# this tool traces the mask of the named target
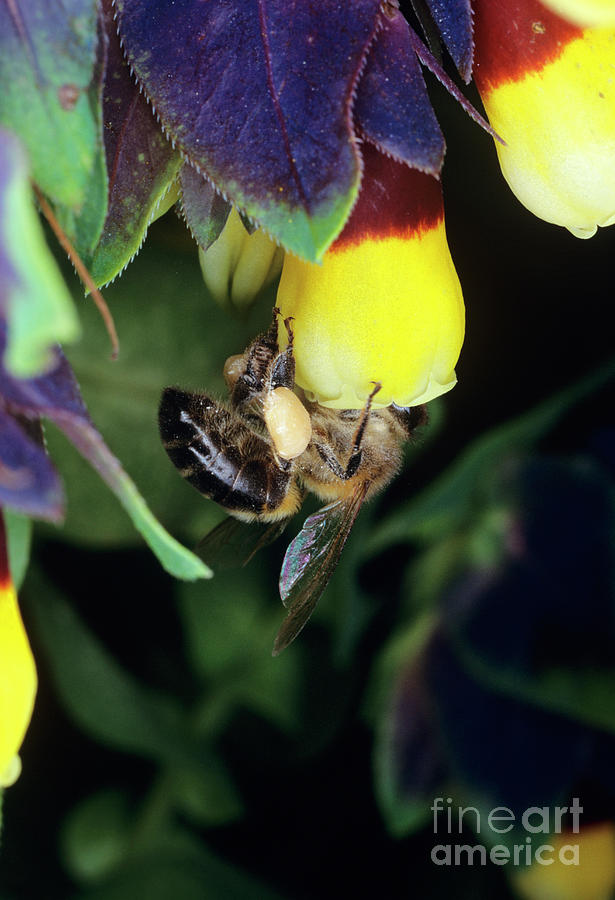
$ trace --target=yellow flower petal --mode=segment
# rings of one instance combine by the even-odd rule
[[[511,74],[506,76],[506,66],[485,60],[485,54],[497,57],[501,41],[498,30],[500,26],[489,0],[481,0],[477,5],[477,59],[476,80],[492,126],[506,142],[506,146],[495,144],[502,171],[509,185],[520,201],[534,214],[548,222],[563,226],[579,237],[591,237],[599,226],[607,226],[615,221],[615,28],[578,30],[568,25],[532,0],[517,5],[528,11],[525,20],[520,13],[509,33],[505,59]],[[544,47],[544,59],[540,54],[540,47]]]
[[[7,787],[19,776],[20,764],[17,756],[31,717],[37,685],[36,669],[17,603],[16,593],[9,575],[3,526],[0,517],[0,787]]]
[[[463,338],[464,315],[459,282],[448,251],[443,224],[412,240],[392,238],[326,254],[321,266],[288,255],[284,264],[278,298],[282,314],[294,316],[296,382],[316,397],[322,405],[338,408],[361,408],[377,380],[383,389],[375,397],[374,406],[384,406],[394,402],[402,406],[421,404],[452,388],[456,381],[454,370]]]
[[[615,0],[542,0],[543,4],[557,14],[582,27],[590,27],[615,25]]]
[[[322,266],[286,254],[277,299],[283,316],[294,316],[296,383],[322,405],[335,408],[362,408],[376,381],[383,387],[374,399],[374,406],[421,404],[451,389],[456,382],[454,368],[464,339],[464,309],[460,285],[446,242],[440,187],[436,180],[384,157],[374,163],[374,152],[364,149],[367,164],[361,196],[346,229],[325,255]],[[375,179],[372,165],[387,166],[401,182],[399,196],[384,191],[387,176],[382,169]],[[429,194],[429,215],[421,214],[415,223],[412,211],[422,202],[421,190]],[[391,221],[391,205],[410,209],[407,226],[399,209],[395,223]],[[372,207],[370,180],[380,188],[375,194],[381,206]],[[409,182],[413,188],[406,192],[402,187]],[[368,229],[362,234],[362,220]]]
[[[545,858],[554,861],[548,865],[535,863],[529,868],[514,873],[512,878],[518,895],[525,900],[611,900],[615,886],[615,828],[611,822],[585,827],[578,833],[569,832],[551,835],[546,843],[554,848]],[[575,857],[573,849],[578,846],[578,865],[571,864]]]
[[[611,224],[615,214],[615,51],[615,31],[607,29],[590,32],[568,45],[558,60],[539,73],[527,76],[520,82],[501,86],[484,100],[492,126],[507,141],[507,146],[496,145],[503,174],[515,194],[530,211],[546,221],[564,226],[578,237],[591,237],[599,227]]]

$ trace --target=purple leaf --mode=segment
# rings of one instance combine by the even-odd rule
[[[505,143],[484,118],[461,92],[432,54],[413,30],[409,29],[410,41],[419,60],[424,65],[433,73],[447,90],[459,103],[467,114],[479,125],[496,140],[503,144]]]
[[[444,44],[464,80],[469,83],[472,72],[474,49],[472,15],[470,0],[424,0],[428,7],[438,28]]]
[[[427,93],[421,69],[411,40],[408,24],[398,10],[382,16],[383,25],[369,53],[364,72],[359,83],[353,114],[357,129],[383,152],[413,167],[437,176],[441,169],[445,148],[444,140]]]
[[[0,265],[0,315],[4,318],[8,317],[10,294],[18,288],[20,279],[15,259],[11,253],[11,248],[7,246],[6,235],[9,218],[14,211],[11,207],[10,200],[15,191],[14,184],[16,180],[24,182],[28,175],[25,154],[16,136],[0,127]]]
[[[29,418],[39,416],[50,419],[62,430],[76,447],[100,473],[112,489],[117,491],[122,470],[118,461],[107,448],[101,436],[93,424],[81,395],[77,381],[70,365],[60,348],[56,347],[54,351],[55,363],[46,375],[27,379],[13,378],[0,364],[0,395],[10,410]],[[5,326],[0,322],[0,356],[3,350]]]
[[[116,29],[110,0],[103,0],[103,21],[108,43],[103,95],[104,146],[108,173],[108,211],[101,237],[89,260],[91,273],[96,283],[101,286],[113,279],[131,260],[140,248],[160,200],[166,192],[180,165],[180,155],[166,139],[151,110],[131,75],[121,49]]]
[[[75,377],[65,356],[59,348],[55,347],[51,351],[54,362],[46,375],[26,379],[16,378],[9,374],[0,361],[0,397],[11,410],[28,417],[44,416],[55,421],[57,417],[66,416],[81,419],[90,423],[89,416],[78,387]],[[4,352],[6,337],[6,325],[0,320],[0,360]]]
[[[0,405],[0,506],[10,507],[26,515],[45,519],[56,522],[62,520],[64,502],[63,491],[59,478],[44,449],[41,428],[38,420],[20,422]]]
[[[207,250],[219,237],[227,220],[231,206],[213,186],[213,185],[191,166],[185,162],[180,171],[180,181],[181,209],[187,225],[192,235],[203,250]]]
[[[96,470],[122,503],[137,529],[141,533],[164,567],[176,577],[192,580],[210,576],[210,571],[200,560],[170,537],[153,516],[135,485],[106,445],[90,418],[80,393],[76,379],[68,362],[60,349],[55,347],[55,362],[47,375],[28,379],[18,379],[10,375],[0,363],[0,402],[12,412],[30,419],[40,416],[51,419]],[[6,326],[0,318],[0,361],[2,356],[6,339]]]
[[[286,247],[306,258],[318,260],[340,231],[356,198],[360,177],[358,153],[353,138],[350,107],[358,76],[378,23],[380,0],[353,0],[352,11],[335,0],[307,3],[302,0],[209,0],[115,0],[119,11],[119,29],[129,61],[159,116],[162,125],[194,166],[202,170],[237,207],[259,223]]]

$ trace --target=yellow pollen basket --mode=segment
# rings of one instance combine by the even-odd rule
[[[291,460],[301,455],[307,447],[311,438],[311,422],[309,414],[297,396],[288,388],[281,386],[267,394],[263,402],[263,413],[266,426],[274,445],[276,451],[282,459]]]
[[[464,337],[464,308],[460,284],[447,245],[443,219],[432,228],[408,237],[369,238],[361,243],[332,248],[319,266],[287,254],[283,267],[277,302],[284,317],[293,316],[296,383],[321,404],[333,408],[362,408],[377,381],[383,386],[372,402],[375,409],[395,403],[401,406],[419,405],[451,389],[456,382],[455,367]]]

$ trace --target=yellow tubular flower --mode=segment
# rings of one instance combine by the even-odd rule
[[[581,828],[580,833],[568,832],[551,835],[546,843],[553,849],[547,851],[543,864],[536,862],[531,867],[511,873],[516,892],[524,900],[611,900],[615,886],[615,828],[611,822]]]
[[[199,259],[204,281],[214,300],[222,306],[230,306],[239,311],[249,306],[260,291],[278,277],[282,266],[283,252],[265,233],[258,229],[249,235],[237,211],[233,208],[219,237],[206,251],[199,250]]]
[[[513,192],[531,212],[548,222],[562,225],[579,237],[591,237],[599,227],[615,222],[615,27],[581,29],[547,10],[538,0],[478,0],[474,3],[476,32],[475,79],[491,123],[507,145],[496,145],[502,171]]]
[[[343,231],[325,255],[322,266],[286,254],[276,303],[284,316],[294,316],[296,382],[311,398],[331,408],[362,408],[376,381],[383,387],[373,400],[375,408],[395,403],[401,406],[420,405],[451,389],[457,381],[454,371],[464,336],[464,309],[460,285],[446,242],[441,185],[433,176],[416,171],[385,156],[368,144],[362,144],[365,170],[359,199]]]
[[[21,768],[18,753],[32,714],[37,684],[37,678],[35,665],[18,607],[16,594],[9,572],[3,518],[0,509],[0,788],[9,786],[18,778]]]
[[[543,4],[555,13],[582,27],[590,27],[615,25],[615,0],[542,0]]]

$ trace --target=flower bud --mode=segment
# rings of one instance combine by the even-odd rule
[[[286,254],[276,302],[284,318],[292,315],[297,384],[322,405],[334,408],[362,408],[377,381],[383,386],[374,400],[373,407],[419,405],[451,389],[457,381],[454,370],[464,337],[464,309],[460,285],[446,242],[441,186],[437,179],[387,157],[368,144],[363,144],[364,174],[358,201],[345,227],[325,255],[320,266]]]
[[[579,237],[591,237],[599,227],[615,222],[615,86],[613,64],[615,57],[615,27],[581,29],[547,10],[538,0],[516,0],[513,4],[490,0],[478,0],[475,4],[476,47],[474,76],[491,124],[507,145],[496,144],[502,172],[513,192],[531,212],[548,222],[562,225]]]
[[[249,234],[236,210],[232,208],[219,238],[205,251],[199,249],[199,259],[204,281],[213,298],[219,305],[233,308],[238,311],[248,308],[260,291],[278,277],[282,266],[283,252],[269,236],[259,229]]]
[[[9,573],[2,513],[0,509],[0,788],[9,786],[17,779],[21,768],[18,753],[31,717],[37,685],[37,678],[35,665],[18,607],[16,593]]]

